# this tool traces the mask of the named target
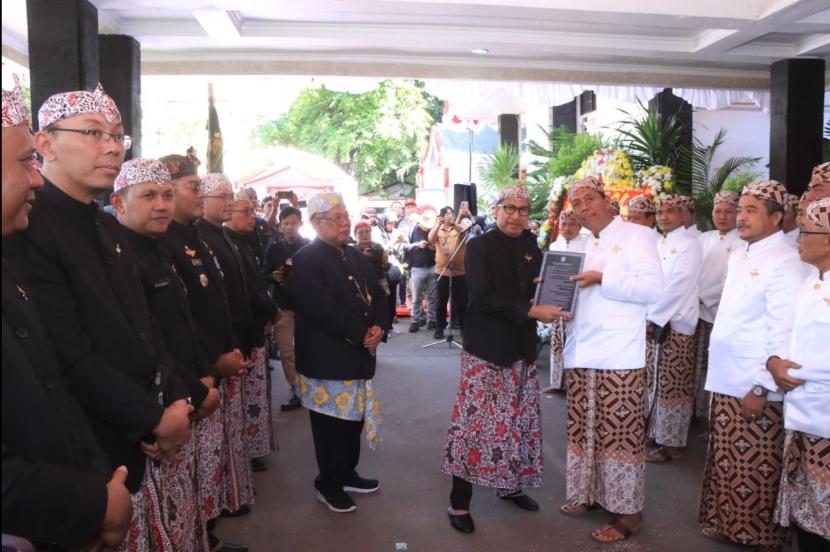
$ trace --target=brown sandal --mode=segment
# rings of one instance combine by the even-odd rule
[[[733,542],[727,537],[721,533],[715,528],[710,526],[702,528],[702,533],[705,538],[718,542],[727,543]]]
[[[678,454],[672,455],[666,447],[661,446],[646,455],[645,460],[646,462],[657,463],[665,463],[670,461],[676,459],[682,458],[683,454]]]
[[[594,511],[603,510],[603,508],[598,504],[590,504],[592,505],[584,504],[575,505],[569,504],[565,504],[560,507],[560,511],[566,515],[571,516],[580,516]]]
[[[615,516],[610,523],[599,528],[591,533],[591,536],[594,541],[605,544],[623,541],[640,531],[642,527],[633,530]],[[610,533],[610,538],[603,538],[603,535],[608,535],[613,529],[616,533]]]

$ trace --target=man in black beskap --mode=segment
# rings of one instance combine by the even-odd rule
[[[161,158],[170,173],[175,203],[173,219],[160,242],[165,251],[172,259],[177,273],[187,290],[191,312],[202,350],[213,368],[218,390],[223,391],[229,380],[237,379],[248,368],[231,332],[228,307],[218,262],[210,249],[201,238],[195,224],[204,214],[204,200],[201,179],[197,173],[197,165],[187,156],[172,154]],[[223,482],[230,474],[229,458],[225,427],[230,420],[227,416],[228,405],[222,403],[219,409],[196,425],[197,469],[200,508],[208,522],[211,551],[222,550],[226,552],[243,552],[248,548],[238,544],[223,543],[212,532],[216,518],[220,517],[222,505],[226,503],[224,483],[217,484],[217,473]]]
[[[377,442],[377,402],[371,384],[376,364],[376,350],[388,325],[388,306],[382,289],[367,258],[355,248],[349,246],[351,223],[342,195],[334,193],[323,193],[312,197],[308,204],[310,219],[318,238],[295,254],[291,274],[286,283],[286,291],[296,303],[296,353],[302,404],[309,410],[319,474],[315,480],[318,499],[332,511],[341,513],[354,511],[357,507],[347,492],[370,493],[380,488],[377,481],[360,477],[356,470],[360,454],[360,436],[365,423],[370,446]]]
[[[283,238],[273,243],[266,249],[262,273],[271,290],[271,295],[279,307],[279,317],[275,325],[274,331],[284,375],[292,390],[290,399],[281,405],[281,411],[287,411],[302,407],[297,392],[298,380],[295,361],[294,341],[295,327],[295,308],[283,290],[283,285],[291,270],[293,255],[311,241],[299,235],[299,231],[303,223],[301,210],[289,205],[279,213],[280,228],[283,234]]]
[[[146,456],[142,449],[152,447],[169,457],[190,439],[190,413],[194,410],[187,400],[187,391],[168,366],[165,345],[155,329],[137,273],[134,256],[115,219],[101,211],[93,200],[100,192],[111,189],[130,142],[124,131],[117,107],[100,87],[93,92],[79,91],[53,95],[45,101],[39,112],[39,131],[35,137],[35,146],[44,159],[43,173],[47,183],[38,191],[28,230],[10,245],[49,336],[53,340],[68,388],[87,412],[97,437],[106,452],[112,468],[126,464],[128,468],[127,486],[137,507],[128,536],[129,542],[152,546],[166,530],[161,520],[149,518],[149,509],[154,507],[142,492],[151,483],[145,475]]]
[[[64,385],[56,354],[30,297],[30,292],[14,270],[14,261],[3,257],[2,264],[2,526],[4,532],[30,540],[37,548],[70,549],[101,543],[107,546],[117,546],[125,537],[131,518],[131,500],[125,485],[127,468],[121,465],[113,473],[84,413]],[[35,190],[43,186],[43,179],[32,163],[33,145],[30,116],[20,85],[17,81],[14,90],[2,92],[2,238],[27,228]]]

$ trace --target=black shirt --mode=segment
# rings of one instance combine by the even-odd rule
[[[24,233],[13,237],[13,254],[49,337],[53,342],[69,389],[85,410],[113,468],[125,464],[129,470],[127,486],[132,493],[138,489],[144,473],[145,457],[137,443],[157,426],[163,412],[159,399],[160,391],[165,392],[169,401],[185,397],[187,392],[176,377],[160,377],[170,385],[163,391],[155,387],[156,378],[168,370],[162,363],[165,351],[164,343],[153,329],[153,323],[132,253],[115,218],[102,212],[95,203],[85,204],[75,200],[48,181],[38,190],[28,229]]]
[[[2,271],[2,403],[2,524],[4,532],[26,538],[38,545],[54,548],[59,546],[73,549],[94,540],[104,519],[107,501],[106,484],[111,475],[108,459],[96,440],[89,422],[78,404],[65,388],[55,352],[31,300],[31,294],[10,271],[9,262],[4,259]]]
[[[210,363],[214,365],[220,356],[230,351],[236,346],[230,327],[229,312],[218,262],[208,246],[201,238],[195,225],[185,225],[172,221],[166,234],[160,239],[160,243],[165,252],[171,257],[175,268],[189,294],[189,303],[192,315],[201,343],[201,347]]]
[[[198,409],[208,392],[208,388],[198,379],[210,374],[210,364],[203,352],[192,318],[186,290],[174,267],[171,259],[161,248],[157,239],[143,236],[126,227],[121,227],[135,254],[139,275],[143,284],[149,307],[157,322],[160,333],[172,358],[171,363],[188,390],[194,407]]]
[[[291,267],[286,265],[286,261],[292,258],[295,253],[312,242],[304,237],[299,236],[292,243],[283,238],[269,245],[265,252],[265,256],[262,271],[263,277],[269,288],[272,295],[281,309],[295,310],[285,293],[282,292],[285,280],[290,275]],[[274,281],[272,276],[273,272],[282,268],[285,272],[283,284],[278,284]]]
[[[243,264],[237,245],[230,240],[226,235],[223,227],[215,225],[202,219],[196,222],[200,235],[205,241],[218,261],[228,306],[231,330],[238,346],[245,357],[249,357],[253,346],[252,331],[252,318],[246,273]]]
[[[293,270],[284,288],[297,306],[296,313],[295,340],[296,364],[298,372],[312,378],[338,380],[373,378],[376,360],[363,345],[363,339],[372,325],[388,328],[388,303],[367,258],[350,245],[335,247],[317,239],[293,255]]]
[[[237,245],[245,274],[251,315],[251,338],[253,347],[261,347],[265,345],[264,327],[267,323],[273,321],[277,312],[276,305],[268,295],[262,275],[261,265],[250,244],[249,234],[240,234],[225,227],[225,233],[232,243]]]
[[[521,359],[531,362],[536,360],[536,321],[527,316],[535,290],[534,278],[538,277],[541,266],[542,254],[532,233],[528,229],[518,238],[509,237],[497,228],[469,242],[466,247],[465,270],[469,299],[463,331],[463,342],[464,350],[491,363],[501,366],[509,366]]]
[[[428,231],[425,231],[417,224],[410,233],[410,243],[406,244],[402,244],[402,248],[405,253],[404,256],[410,267],[425,268],[434,267],[436,253],[433,245],[421,249],[418,244],[422,241],[428,241]]]

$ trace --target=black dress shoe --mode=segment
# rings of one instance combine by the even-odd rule
[[[237,510],[232,512],[228,510],[222,510],[220,517],[230,518],[239,517],[247,515],[251,512],[249,505],[243,505]]]
[[[248,547],[240,544],[226,543],[222,541],[217,537],[211,533],[208,533],[209,549],[212,552],[248,552]]]
[[[437,329],[436,329],[433,334],[433,338],[436,339],[442,339],[445,337],[444,334],[443,330]]]
[[[420,327],[423,327],[427,325],[427,321],[425,320],[421,320],[417,322]]]
[[[291,399],[284,403],[280,405],[280,410],[283,412],[289,411],[301,408],[301,402],[300,398],[296,395],[292,395]]]
[[[255,459],[251,459],[251,468],[253,472],[260,472],[267,471],[269,468],[267,464],[258,458],[253,458]]]
[[[420,327],[418,323],[411,323],[409,327],[409,331],[410,333],[414,333],[419,331]]]
[[[451,526],[456,530],[463,533],[468,534],[473,533],[475,526],[472,518],[469,513],[460,515],[454,514],[452,508],[449,507],[447,511]]]
[[[511,501],[518,507],[524,510],[531,511],[535,511],[539,510],[539,506],[537,502],[528,496],[524,494],[519,493],[515,494],[506,496],[500,498]]]
[[[428,330],[435,330],[436,328],[437,327],[435,322],[433,321],[429,321],[426,326]]]

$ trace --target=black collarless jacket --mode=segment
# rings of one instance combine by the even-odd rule
[[[363,345],[363,340],[370,326],[388,327],[388,302],[367,258],[354,248],[347,245],[338,248],[317,239],[293,255],[293,268],[284,288],[296,306],[295,345],[297,372],[312,378],[337,380],[368,379],[374,376],[376,360]]]
[[[95,539],[104,518],[107,501],[106,484],[111,475],[108,459],[98,443],[82,410],[65,388],[55,353],[31,300],[31,293],[12,272],[9,261],[3,260],[2,273],[2,415],[2,523],[4,532],[26,538],[39,545],[74,549]]]
[[[248,297],[250,302],[252,347],[262,347],[265,343],[264,326],[275,319],[277,312],[276,304],[267,294],[265,282],[262,276],[261,264],[251,245],[250,234],[241,234],[225,228],[226,235],[237,247],[241,259],[247,285]]]
[[[129,470],[127,486],[132,493],[138,489],[144,473],[145,458],[138,441],[149,436],[160,420],[163,410],[155,384],[156,376],[170,369],[162,364],[166,347],[155,331],[134,258],[115,218],[103,212],[94,204],[88,205],[75,200],[48,181],[37,191],[28,229],[12,238],[10,250],[49,336],[53,343],[69,389],[85,410],[113,468],[125,464]],[[171,401],[188,395],[177,377],[171,376],[166,390],[167,398]]]
[[[262,270],[262,274],[267,287],[271,291],[271,295],[281,309],[296,310],[283,291],[285,280],[280,284],[274,281],[272,276],[273,272],[283,267],[287,268],[285,279],[290,274],[290,268],[286,266],[286,261],[292,258],[295,253],[312,242],[306,238],[299,236],[295,241],[290,243],[284,238],[270,244],[265,252]]]
[[[211,365],[215,364],[220,356],[232,350],[236,345],[231,331],[228,306],[218,261],[200,235],[195,224],[185,225],[173,221],[165,234],[159,241],[164,251],[172,258],[174,266],[188,292],[191,311],[202,349]]]
[[[204,354],[193,322],[186,290],[174,267],[171,259],[161,248],[157,239],[143,236],[124,226],[123,231],[135,254],[139,275],[143,284],[148,304],[158,326],[159,331],[172,358],[171,363],[189,392],[194,407],[198,409],[209,391],[199,378],[206,376],[211,372],[210,365]]]
[[[511,238],[496,229],[468,242],[465,257],[465,272],[468,291],[468,304],[463,332],[463,350],[498,366],[509,366],[521,359],[532,363],[536,357],[536,321],[527,316],[535,290],[534,278],[538,277],[541,268],[542,254],[532,233],[526,231],[518,238]]]

